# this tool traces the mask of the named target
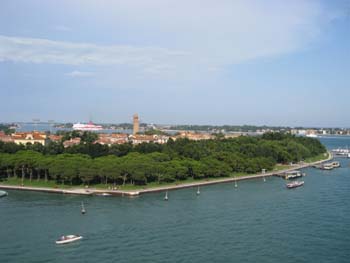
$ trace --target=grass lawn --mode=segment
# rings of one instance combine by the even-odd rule
[[[308,158],[304,161],[307,163],[310,163],[320,161],[325,159],[329,157],[329,153],[327,152],[328,153],[321,154],[314,157]]]
[[[292,168],[294,166],[282,164],[277,164],[273,170],[274,171],[279,171]]]
[[[226,177],[221,177],[198,179],[189,178],[185,180],[181,180],[169,183],[164,183],[158,184],[157,182],[153,182],[149,183],[146,185],[142,186],[136,185],[132,185],[128,184],[124,186],[119,186],[118,190],[137,190],[148,189],[152,188],[174,186],[184,184],[196,183],[201,182],[205,182],[212,181],[220,179],[235,178],[233,177],[245,176],[249,174],[243,173],[235,173],[230,176]]]
[[[78,186],[74,186],[58,184],[54,181],[49,181],[45,182],[44,180],[36,181],[38,180],[34,179],[30,182],[30,180],[28,179],[24,179],[23,184],[27,187],[34,187],[51,188],[64,189],[68,189],[74,187],[80,187]],[[11,178],[0,181],[0,184],[7,185],[21,186],[22,185],[22,181],[21,178],[12,178],[11,176]]]

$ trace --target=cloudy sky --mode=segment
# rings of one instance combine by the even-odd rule
[[[143,121],[152,123],[191,124],[239,124],[306,126],[350,126],[350,0],[190,0],[186,1],[178,0],[56,0],[49,1],[21,0],[3,0],[0,4],[0,122],[19,121],[29,121],[33,119],[64,121],[88,121],[91,117],[94,122],[130,122],[133,114],[137,112]]]

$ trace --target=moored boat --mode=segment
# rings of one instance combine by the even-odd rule
[[[4,197],[8,195],[9,194],[5,191],[0,190],[0,197]]]
[[[324,170],[331,170],[335,168],[339,168],[340,167],[340,163],[336,161],[332,162],[326,163],[322,165],[321,166],[320,168]]]
[[[104,196],[105,197],[112,196],[112,194],[103,192],[104,193],[97,193],[96,196]]]
[[[331,150],[333,154],[334,155],[338,157],[348,157],[350,154],[350,149],[348,148],[337,148],[339,149],[335,149]]]
[[[56,239],[56,244],[66,244],[74,242],[82,239],[84,237],[77,235],[68,235],[64,236],[61,236],[57,241]]]
[[[302,173],[302,172],[298,170],[293,170],[295,171],[289,171],[285,173],[284,174],[284,178],[287,180],[298,178],[306,175],[304,174],[306,173]]]
[[[290,189],[302,186],[303,184],[304,186],[304,181],[296,181],[286,184],[286,186],[289,190]]]

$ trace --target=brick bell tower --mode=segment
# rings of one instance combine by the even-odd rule
[[[133,117],[133,134],[136,135],[139,131],[139,119],[138,114],[134,114]]]

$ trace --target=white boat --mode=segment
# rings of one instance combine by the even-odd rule
[[[4,197],[8,195],[9,194],[5,191],[0,190],[0,197]]]
[[[286,186],[289,190],[290,189],[302,186],[304,185],[304,181],[296,181],[286,184]]]
[[[88,131],[94,131],[103,130],[103,127],[101,125],[97,125],[93,124],[91,121],[87,124],[79,123],[74,124],[73,126],[73,130]]]
[[[340,148],[336,149],[333,149],[332,152],[335,156],[344,157],[348,157],[349,159],[350,153],[350,149],[346,148]]]
[[[284,174],[284,178],[287,180],[293,179],[296,178],[303,177],[301,176],[305,175],[298,170],[293,170],[295,171],[289,171]]]
[[[104,196],[105,197],[110,196],[113,194],[107,193],[103,192],[105,193],[97,193],[96,196]]]
[[[335,161],[334,162],[326,163],[322,165],[321,164],[321,169],[326,170],[331,170],[335,168],[339,168],[341,166],[339,162]]]
[[[84,237],[77,235],[68,235],[64,236],[61,236],[57,241],[56,239],[56,244],[66,244],[74,242],[82,239]]]

